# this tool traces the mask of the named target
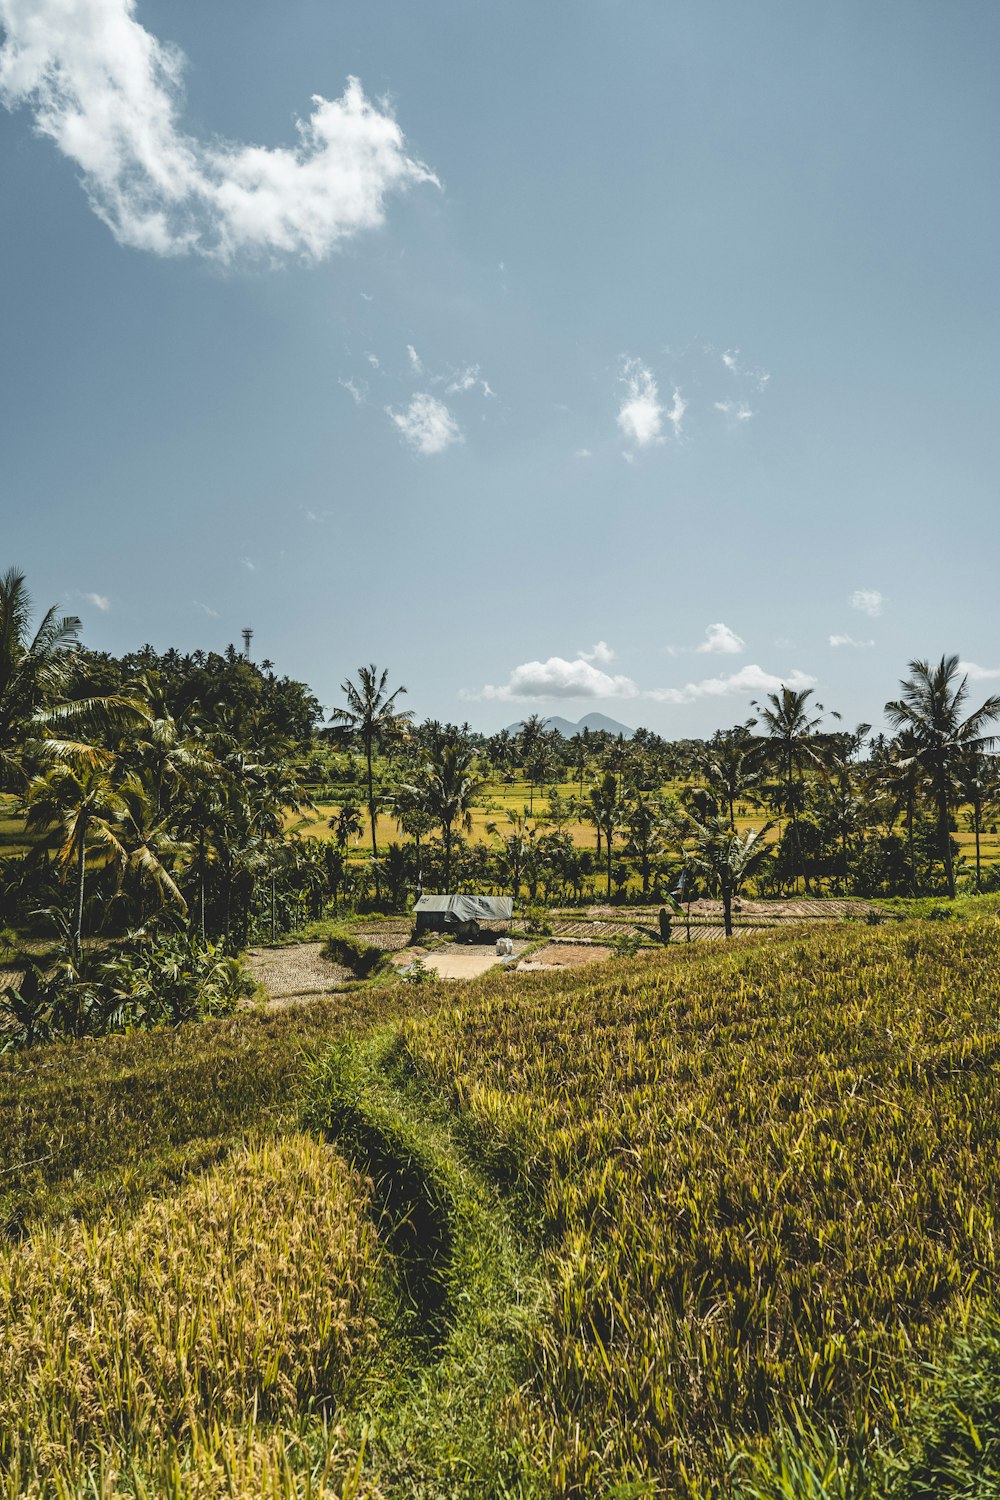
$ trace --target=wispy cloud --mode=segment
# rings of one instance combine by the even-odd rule
[[[874,640],[858,640],[847,634],[829,634],[829,645],[834,648],[847,647],[858,649],[867,649],[875,646]]]
[[[9,109],[30,106],[37,129],[79,168],[91,206],[122,244],[164,255],[195,253],[225,263],[246,255],[272,260],[291,254],[318,263],[344,240],[384,223],[386,195],[418,183],[438,183],[427,167],[408,155],[401,130],[385,106],[369,102],[358,79],[350,78],[339,100],[314,95],[309,118],[297,122],[298,142],[292,147],[262,147],[217,140],[201,142],[181,129],[183,53],[149,33],[135,18],[135,0],[0,0],[0,22],[6,35],[0,55],[0,100]]]
[[[454,374],[446,388],[447,394],[454,394],[468,391],[477,387],[481,387],[484,397],[494,397],[495,393],[485,379],[481,376],[480,365],[468,365],[461,371]]]
[[[987,668],[970,661],[959,661],[959,671],[973,681],[991,681],[1000,679],[1000,667],[994,668]]]
[[[220,618],[219,612],[201,601],[193,600],[193,606],[201,611],[207,616],[214,619]]]
[[[705,632],[706,640],[695,649],[700,653],[741,654],[745,649],[746,642],[726,625],[721,622],[708,625]]]
[[[367,398],[369,390],[368,383],[355,381],[353,377],[340,377],[339,384],[349,392],[356,405],[364,404]]]
[[[404,411],[398,412],[386,406],[386,412],[409,446],[421,455],[434,455],[442,452],[452,445],[464,441],[460,427],[446,405],[427,393],[417,393]]]
[[[736,425],[744,424],[752,419],[754,412],[746,402],[728,400],[714,402],[714,408],[725,416],[727,420]]]
[[[408,344],[406,347],[408,359],[413,372],[417,374],[424,374],[424,368],[423,362],[412,344]]]
[[[87,592],[84,596],[86,601],[101,612],[106,613],[110,611],[111,607],[111,601],[109,597],[93,592]]]
[[[722,362],[728,371],[732,374],[751,383],[759,391],[764,391],[770,380],[770,373],[758,366],[747,366],[742,363],[740,349],[731,349],[722,352],[721,357]]]
[[[637,359],[627,359],[624,364],[620,379],[625,388],[617,416],[618,426],[628,441],[639,447],[662,442],[664,408],[660,402],[657,384],[652,371]]]
[[[851,607],[873,618],[878,617],[882,612],[883,602],[883,596],[879,591],[873,590],[861,589],[853,592],[850,598]]]
[[[252,573],[256,571],[256,565],[248,556],[243,556],[240,560],[243,567],[248,571]]]

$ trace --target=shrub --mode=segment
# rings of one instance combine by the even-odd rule
[[[348,968],[357,978],[366,978],[379,971],[389,968],[389,961],[382,949],[345,932],[330,934],[323,949],[323,956]]]

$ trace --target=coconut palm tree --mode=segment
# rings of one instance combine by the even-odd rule
[[[23,574],[12,568],[0,577],[0,788],[10,785],[17,778],[20,754],[24,741],[32,735],[29,726],[37,710],[60,697],[68,682],[72,654],[77,644],[81,623],[76,616],[59,616],[57,605],[48,609],[33,634],[31,629],[32,603]]]
[[[961,673],[957,655],[944,655],[934,667],[926,660],[913,660],[908,664],[909,676],[900,682],[901,697],[885,704],[886,717],[895,729],[911,731],[916,745],[915,758],[928,777],[937,815],[939,853],[944,867],[949,897],[955,896],[955,881],[950,832],[950,813],[960,797],[956,774],[962,760],[992,747],[996,736],[984,733],[985,727],[1000,716],[1000,695],[992,695],[972,713],[962,717],[968,696],[967,675]]]
[[[793,872],[797,878],[801,864],[797,820],[800,799],[797,795],[795,782],[806,769],[824,770],[828,764],[831,748],[831,736],[819,733],[825,709],[821,703],[809,704],[813,689],[797,691],[783,685],[779,692],[768,694],[765,702],[752,701],[765,730],[765,735],[757,740],[757,755],[772,762],[779,774],[781,803],[790,820]],[[839,719],[840,715],[834,712],[831,717]],[[806,876],[806,891],[810,887]]]
[[[736,833],[725,817],[713,817],[703,824],[691,819],[694,845],[688,856],[688,863],[703,874],[710,889],[718,893],[722,899],[725,935],[729,939],[732,935],[732,902],[741,893],[747,881],[757,875],[772,858],[771,848],[766,842],[766,834],[774,825],[770,821],[760,830],[749,830],[744,836]]]
[[[376,836],[377,811],[373,773],[373,750],[377,741],[390,739],[402,732],[413,716],[409,713],[397,711],[396,699],[407,691],[404,685],[387,694],[388,669],[379,670],[373,663],[358,669],[356,682],[348,678],[340,686],[347,700],[347,708],[335,708],[330,716],[331,722],[342,727],[359,738],[364,748],[367,771],[368,805],[371,833],[373,867],[376,885],[376,899],[380,896],[377,841]]]
[[[425,762],[417,783],[402,790],[422,798],[424,807],[436,826],[441,827],[444,850],[444,884],[446,892],[450,884],[453,842],[456,825],[470,832],[472,826],[471,809],[484,782],[473,747],[458,741],[438,743]]]
[[[613,844],[615,833],[622,828],[625,818],[625,810],[620,798],[618,782],[615,772],[608,770],[604,775],[600,783],[589,790],[587,816],[595,825],[599,833],[603,833],[606,843],[607,869],[607,900],[611,900]]]
[[[735,829],[735,807],[742,800],[755,800],[763,774],[758,760],[755,764],[754,750],[755,742],[751,731],[754,720],[747,725],[739,725],[732,729],[717,731],[708,742],[694,752],[694,770],[701,779],[714,800],[727,809],[731,828]]]
[[[128,805],[113,780],[110,766],[83,763],[75,768],[68,765],[56,765],[30,781],[27,797],[27,827],[32,830],[48,830],[55,824],[60,831],[61,843],[58,858],[65,872],[76,859],[77,885],[72,943],[74,960],[78,961],[81,954],[88,845],[97,845],[123,872],[128,859],[128,851],[121,837],[122,826],[128,815]]]

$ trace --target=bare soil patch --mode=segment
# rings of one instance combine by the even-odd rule
[[[271,1005],[335,992],[353,977],[350,970],[322,957],[323,943],[313,942],[275,949],[253,948],[247,951],[247,966],[254,980],[268,992]]]
[[[612,950],[605,946],[593,943],[582,944],[556,943],[549,945],[519,963],[517,967],[520,972],[574,968],[585,964],[598,962],[608,959]]]

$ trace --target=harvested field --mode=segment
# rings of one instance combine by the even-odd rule
[[[254,948],[247,952],[247,966],[254,980],[267,991],[272,1004],[334,992],[353,977],[350,970],[322,957],[323,943],[313,942],[274,949]]]
[[[582,944],[560,943],[553,943],[518,964],[518,971],[540,971],[575,968],[590,963],[596,963],[607,959],[612,951],[609,947],[594,943]]]

